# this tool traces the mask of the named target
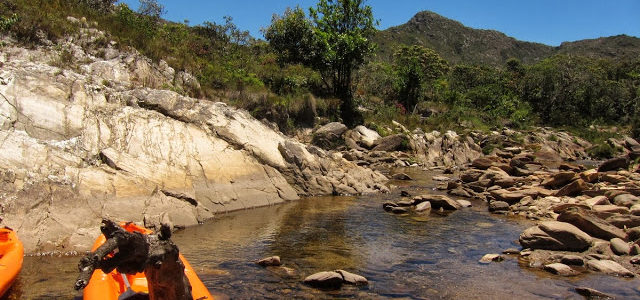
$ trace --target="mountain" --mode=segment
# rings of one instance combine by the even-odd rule
[[[636,57],[640,56],[640,38],[638,38],[626,35],[616,35],[618,36],[604,37],[593,39],[588,39],[572,42],[563,42],[557,49],[558,53],[579,55],[596,58],[619,58]]]
[[[424,46],[435,50],[444,58],[451,63],[502,65],[508,58],[516,58],[525,63],[532,63],[558,53],[582,55],[592,57],[618,57],[636,55],[640,54],[640,39],[624,35],[572,42],[564,42],[559,48],[537,43],[521,41],[494,30],[486,30],[470,28],[458,22],[429,11],[418,12],[408,23],[377,32],[373,40],[379,44],[378,57],[383,60],[390,60],[394,50],[399,45],[404,44],[411,45],[415,44]]]

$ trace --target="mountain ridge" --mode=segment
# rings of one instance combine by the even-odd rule
[[[379,31],[373,39],[379,45],[378,58],[384,60],[391,60],[394,48],[402,44],[413,45],[421,45],[433,49],[451,63],[502,65],[510,58],[516,58],[525,63],[534,63],[552,55],[559,54],[581,55],[591,57],[602,58],[613,57],[626,57],[640,54],[640,38],[626,35],[618,35],[614,36],[563,42],[560,46],[551,46],[534,42],[522,41],[494,29],[477,29],[469,27],[458,21],[447,18],[431,11],[421,11],[412,17],[407,23]]]

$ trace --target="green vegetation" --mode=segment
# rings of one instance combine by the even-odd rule
[[[353,73],[376,48],[370,39],[376,31],[371,7],[364,5],[364,0],[319,0],[316,8],[310,8],[309,14],[311,19],[307,19],[303,11],[299,8],[286,11],[283,17],[274,17],[272,24],[265,32],[265,38],[280,55],[280,62],[305,65],[319,72],[326,88],[330,89],[330,94],[341,99],[341,115],[344,122],[349,125],[354,125],[361,122],[355,109],[352,92]]]
[[[300,7],[288,9],[281,15],[274,17],[269,27],[264,30],[266,41],[257,40],[235,25],[229,16],[220,24],[209,22],[194,26],[161,20],[164,8],[154,0],[141,0],[141,8],[137,12],[114,0],[5,0],[0,3],[0,34],[11,36],[27,46],[37,45],[46,39],[54,41],[79,31],[82,26],[67,19],[71,16],[108,33],[108,39],[115,40],[120,48],[132,47],[155,61],[163,60],[178,71],[188,71],[200,81],[201,89],[176,90],[192,96],[222,99],[247,110],[260,119],[266,118],[287,132],[301,126],[314,126],[318,120],[329,121],[339,120],[351,125],[363,123],[386,135],[386,126],[394,119],[410,129],[441,130],[491,129],[504,127],[525,128],[532,125],[553,126],[565,128],[595,143],[594,154],[606,156],[616,151],[605,147],[608,132],[584,129],[593,126],[617,126],[630,131],[636,138],[640,136],[640,59],[633,53],[640,53],[638,39],[621,36],[594,42],[589,41],[564,44],[560,52],[543,45],[515,41],[495,32],[474,30],[430,13],[420,13],[408,24],[376,33],[374,16],[364,0],[321,0],[307,13]],[[73,54],[68,49],[59,49],[60,57],[52,63],[62,68],[74,68]],[[464,34],[470,37],[469,47],[456,44],[455,34]],[[479,41],[491,40],[502,51],[496,54]],[[417,36],[435,36],[439,41],[422,41],[416,46]],[[425,35],[425,20],[432,20],[431,34]],[[616,50],[611,45],[630,45]],[[452,29],[445,33],[438,26]],[[616,54],[607,58],[604,52]]]

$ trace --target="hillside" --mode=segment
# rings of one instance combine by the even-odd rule
[[[418,44],[434,49],[444,58],[451,63],[502,65],[509,58],[516,58],[526,63],[533,63],[554,54],[576,54],[593,58],[602,57],[617,57],[635,55],[640,54],[640,38],[623,35],[564,43],[558,47],[552,47],[544,44],[520,41],[494,30],[483,30],[467,27],[459,22],[449,19],[429,11],[424,11],[418,13],[405,24],[387,29],[378,33],[375,39],[379,46],[378,57],[383,60],[389,60],[395,47],[400,44]]]

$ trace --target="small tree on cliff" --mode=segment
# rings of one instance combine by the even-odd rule
[[[280,61],[284,63],[298,63],[311,67],[320,73],[325,84],[332,94],[341,99],[341,114],[343,121],[349,125],[354,125],[360,121],[354,105],[351,88],[353,80],[353,73],[375,49],[375,45],[370,39],[376,31],[375,27],[376,23],[370,6],[364,4],[366,0],[320,0],[315,8],[310,8],[310,19],[306,18],[304,12],[299,8],[287,10],[283,16],[274,16],[272,23],[265,31],[265,37],[280,56]]]

